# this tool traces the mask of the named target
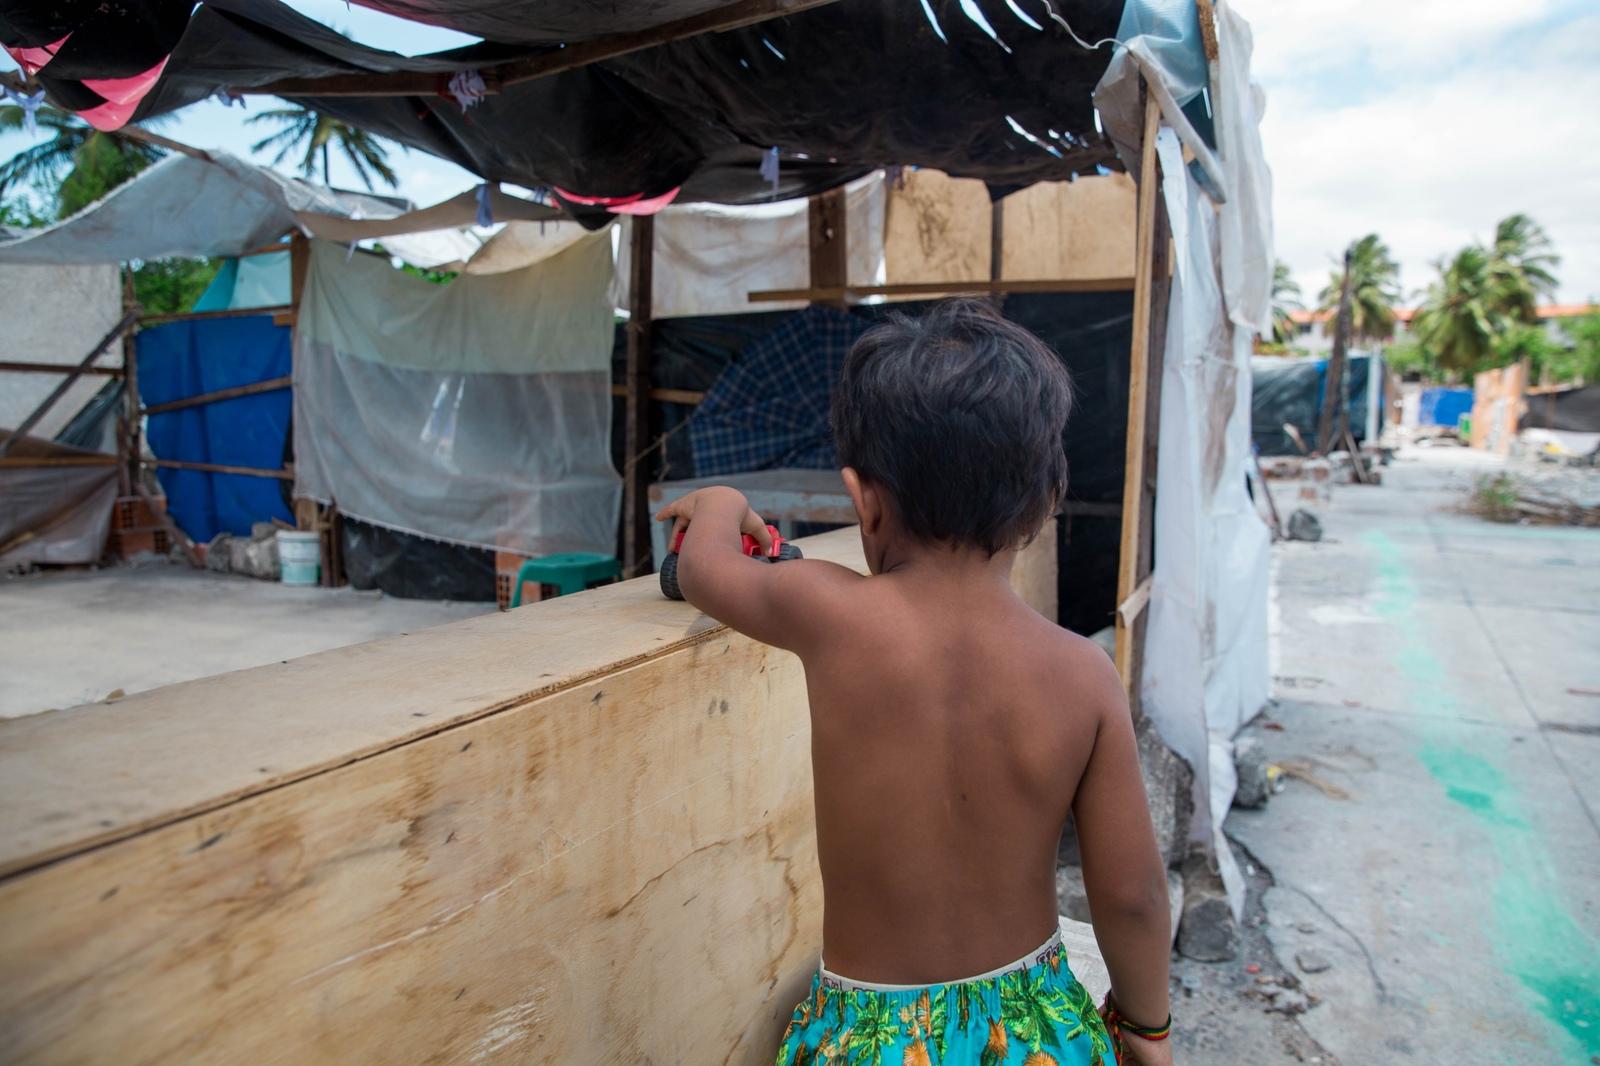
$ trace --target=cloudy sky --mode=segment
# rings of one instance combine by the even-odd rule
[[[1235,8],[1251,22],[1255,35],[1254,74],[1269,93],[1262,134],[1273,174],[1277,255],[1290,265],[1310,302],[1326,282],[1331,259],[1352,239],[1376,231],[1389,243],[1401,265],[1406,292],[1426,286],[1438,257],[1491,235],[1497,219],[1521,210],[1545,225],[1562,259],[1560,300],[1573,303],[1600,297],[1600,4],[1583,0],[1239,0]]]
[[[1254,73],[1269,93],[1263,133],[1274,176],[1278,257],[1289,263],[1310,302],[1315,299],[1334,257],[1348,241],[1373,231],[1387,240],[1402,265],[1402,282],[1408,293],[1426,286],[1437,258],[1490,235],[1498,218],[1523,210],[1545,225],[1562,256],[1560,300],[1576,303],[1600,296],[1600,3],[1582,0],[1235,0],[1255,31]],[[294,7],[367,43],[412,55],[466,43],[471,38],[408,23],[336,0],[293,0]],[[207,102],[183,111],[162,132],[194,144],[245,153],[266,131],[241,125],[247,115],[278,103],[252,97],[247,111]],[[421,204],[434,202],[474,184],[471,174],[421,152],[401,154],[402,192]],[[21,135],[0,136],[0,159],[28,143]],[[335,183],[353,185],[356,177],[335,161]]]

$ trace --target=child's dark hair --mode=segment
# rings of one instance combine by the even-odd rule
[[[1071,378],[1055,353],[1030,331],[1001,317],[989,303],[970,298],[940,301],[919,319],[895,313],[858,339],[847,356],[832,406],[832,429],[840,463],[886,489],[901,523],[913,537],[997,553],[1026,543],[1057,508],[1066,490],[1067,468],[1062,435],[1072,404]]]

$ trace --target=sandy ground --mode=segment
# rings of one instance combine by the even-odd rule
[[[1321,543],[1280,544],[1274,559],[1275,703],[1246,732],[1261,739],[1272,759],[1299,772],[1263,811],[1234,811],[1224,827],[1255,874],[1244,954],[1233,964],[1177,963],[1174,984],[1182,1063],[1261,1061],[1600,1064],[1600,694],[1600,530],[1491,524],[1461,511],[1473,482],[1498,464],[1464,449],[1405,452],[1386,471],[1382,487],[1336,486],[1332,505],[1315,506],[1327,535]],[[1276,974],[1288,977],[1313,999],[1310,1009],[1292,1019],[1266,1012],[1255,991]],[[1278,498],[1293,507],[1293,485]]]
[[[494,610],[494,604],[411,601],[351,590],[302,589],[159,562],[91,571],[46,572],[0,581],[0,717],[12,717],[102,700],[118,689],[126,694],[433,626]]]

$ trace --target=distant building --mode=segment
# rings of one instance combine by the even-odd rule
[[[1313,355],[1324,356],[1330,352],[1333,344],[1334,312],[1292,311],[1290,316],[1297,332],[1290,342],[1290,347],[1302,349]],[[1538,320],[1555,340],[1565,343],[1568,339],[1564,329],[1565,322],[1600,309],[1590,304],[1553,304],[1539,306],[1536,311]],[[1396,341],[1408,334],[1417,311],[1409,308],[1397,308],[1395,312],[1396,322]]]

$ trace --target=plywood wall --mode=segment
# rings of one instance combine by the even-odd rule
[[[818,957],[820,922],[804,679],[798,660],[713,624],[686,605],[663,600],[652,577],[481,619],[147,693],[112,706],[94,705],[0,725],[0,1060],[9,1063],[292,1063],[765,1062]],[[1018,591],[1041,608],[1054,594],[1054,530],[1046,530],[1017,566]],[[851,529],[804,542],[807,554],[861,567],[859,541]]]
[[[1115,174],[1062,182],[1039,183],[1003,199],[1002,278],[1009,280],[1063,280],[1131,278],[1133,274],[1135,186],[1126,174]],[[984,182],[951,178],[937,171],[915,170],[904,173],[902,187],[890,186],[886,216],[885,261],[888,283],[977,281],[990,278],[991,202]]]

